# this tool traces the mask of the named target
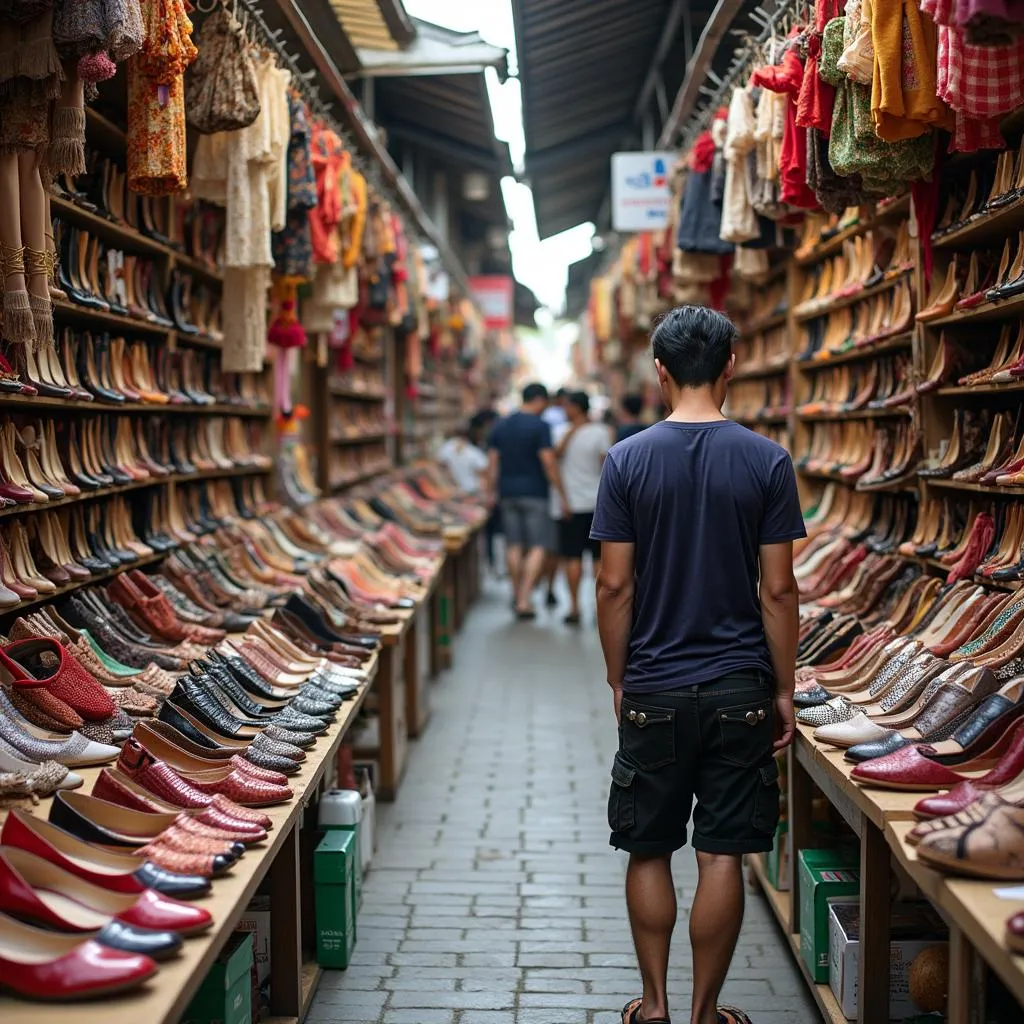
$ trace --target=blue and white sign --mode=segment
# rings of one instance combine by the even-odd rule
[[[611,160],[612,216],[613,230],[627,232],[663,229],[668,224],[670,203],[670,170],[676,155],[670,152],[622,152],[613,154]]]

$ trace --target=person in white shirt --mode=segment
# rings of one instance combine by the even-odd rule
[[[486,474],[489,464],[488,456],[469,440],[469,432],[461,429],[458,433],[444,442],[438,452],[439,461],[448,468],[460,490],[468,494],[479,494],[483,492],[486,484]]]
[[[541,414],[541,418],[551,427],[552,431],[568,422],[567,407],[569,393],[565,387],[558,389],[548,406]]]
[[[608,425],[589,420],[589,398],[584,391],[570,393],[567,402],[569,427],[555,445],[569,508],[563,509],[559,524],[560,555],[564,561],[571,602],[569,614],[565,618],[565,624],[576,625],[580,623],[579,594],[584,553],[590,551],[596,573],[600,560],[600,542],[591,540],[590,534],[604,460],[612,441],[612,433]]]

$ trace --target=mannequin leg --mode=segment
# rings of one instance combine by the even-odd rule
[[[31,151],[18,153],[21,228],[24,247],[30,308],[32,312],[40,370],[44,378],[52,379],[49,355],[54,350],[54,331],[52,305],[49,294],[48,275],[48,254],[46,238],[46,199],[40,175],[40,154]]]
[[[51,142],[47,158],[48,172],[51,177],[66,175],[73,176],[85,173],[85,134],[86,130],[84,84],[78,73],[77,58],[63,62],[65,77],[60,96],[54,107],[51,125]]]
[[[0,153],[0,262],[4,283],[3,314],[3,336],[10,342],[32,344],[35,338],[32,313],[26,285],[24,248],[22,240],[18,158],[16,154]]]

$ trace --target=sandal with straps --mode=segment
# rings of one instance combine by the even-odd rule
[[[639,1015],[639,1010],[642,1003],[642,998],[637,998],[632,1000],[623,1008],[621,1016],[622,1024],[671,1024],[667,1018],[640,1019]]]
[[[752,1024],[751,1020],[743,1011],[734,1007],[722,1006],[717,1007],[718,1020],[718,1024]]]

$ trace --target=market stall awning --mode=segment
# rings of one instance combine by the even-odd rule
[[[381,77],[423,75],[449,75],[481,72],[488,67],[494,67],[502,81],[507,77],[507,50],[487,43],[478,32],[459,32],[412,17],[409,21],[413,34],[411,41],[401,49],[394,47],[380,48],[356,46],[361,66],[360,77]]]
[[[539,234],[544,238],[584,222],[606,219],[611,154],[620,150],[641,148],[646,121],[653,142],[683,79],[688,53],[713,7],[713,0],[590,0],[586,4],[567,0],[513,0],[526,144],[525,173],[533,191]]]

